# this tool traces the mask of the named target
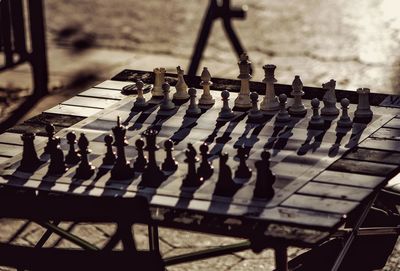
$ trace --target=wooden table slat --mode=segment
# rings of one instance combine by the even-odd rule
[[[100,112],[102,109],[91,108],[85,107],[74,106],[66,105],[58,105],[44,112],[50,114],[67,115],[71,116],[88,117],[96,114]]]
[[[75,96],[63,102],[62,101],[62,105],[69,105],[85,107],[96,108],[104,109],[116,103],[117,101],[118,100],[105,99],[89,97],[77,96]]]
[[[391,128],[400,129],[400,119],[398,118],[393,118],[393,119],[389,121],[389,122],[384,125],[384,127],[389,128]]]
[[[387,139],[400,140],[400,129],[386,128],[381,128],[371,135],[371,137],[374,137],[383,139]]]
[[[78,96],[92,97],[96,98],[100,98],[111,99],[120,100],[125,97],[127,96],[123,94],[118,90],[110,89],[109,89],[92,88],[80,93]]]
[[[309,196],[305,195],[296,194],[292,195],[280,205],[282,206],[317,211],[333,213],[340,214],[346,214],[350,212],[359,205],[359,202],[343,200],[326,198],[322,197]]]
[[[12,145],[8,144],[4,144],[0,143],[0,155],[2,156],[6,156],[10,157],[14,156],[18,154],[22,151],[22,146]]]
[[[343,199],[355,201],[361,201],[367,197],[371,193],[371,189],[356,187],[347,186],[338,184],[328,184],[316,182],[309,182],[297,192],[297,193],[310,195],[340,199]]]
[[[127,81],[108,80],[107,80],[95,86],[95,88],[111,89],[118,90],[122,90],[125,86],[133,84],[133,82]]]
[[[359,187],[372,188],[376,187],[385,180],[385,177],[377,176],[364,175],[360,174],[344,172],[340,172],[328,170],[323,171],[323,172],[313,179],[314,183],[316,181],[326,183],[336,184],[340,184]]]
[[[395,165],[390,165],[379,163],[370,162],[353,160],[347,159],[339,159],[327,169],[342,172],[349,172],[365,174],[376,176],[387,176],[399,166]]]
[[[391,151],[396,152],[400,152],[400,141],[387,139],[369,138],[360,143],[359,147],[365,148],[369,148],[374,149]]]
[[[400,153],[398,152],[394,152],[379,150],[360,148],[359,148],[349,153],[345,156],[345,158],[363,161],[378,162],[388,164],[400,165]]]

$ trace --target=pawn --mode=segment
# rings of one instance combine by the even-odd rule
[[[232,172],[230,168],[227,164],[228,158],[229,158],[227,153],[221,153],[219,157],[219,171],[218,178],[216,186],[216,193],[222,195],[227,195],[231,194],[231,191],[235,190],[236,186],[232,178]]]
[[[168,172],[172,172],[176,171],[178,167],[178,163],[175,160],[172,155],[172,151],[174,150],[172,140],[168,139],[170,140],[165,141],[164,146],[166,153],[166,157],[162,165],[162,170]]]
[[[45,129],[47,134],[48,140],[48,141],[44,149],[44,152],[50,154],[50,153],[52,146],[54,138],[55,133],[55,129],[54,125],[49,123],[49,124],[46,125]]]
[[[71,165],[77,164],[80,160],[80,156],[78,152],[77,152],[75,148],[76,140],[76,136],[75,132],[72,131],[67,133],[66,138],[69,145],[69,149],[68,153],[65,158],[65,163]]]
[[[164,111],[167,111],[175,109],[175,105],[171,100],[169,95],[170,91],[170,87],[169,83],[166,82],[162,84],[163,96],[163,101],[161,102],[160,109]]]
[[[111,135],[107,135],[104,137],[104,141],[106,146],[106,153],[103,159],[103,164],[106,165],[112,165],[115,163],[116,157],[115,153],[112,148],[113,138]]]
[[[137,152],[137,157],[134,163],[133,167],[136,172],[143,172],[147,164],[147,159],[145,155],[144,154],[144,147],[145,143],[144,143],[143,139],[140,138],[136,140],[135,144]]]
[[[207,143],[203,143],[200,147],[201,161],[200,165],[197,171],[198,176],[203,178],[205,180],[209,179],[212,176],[214,169],[212,165],[208,160],[209,152],[209,148]]]
[[[196,89],[194,88],[190,88],[189,91],[190,101],[187,111],[186,109],[186,114],[191,116],[195,116],[201,114],[201,110],[196,103]]]
[[[252,109],[250,109],[249,114],[248,116],[250,120],[258,120],[262,118],[263,118],[263,114],[261,112],[258,107],[258,94],[255,92],[251,92],[250,97],[252,105]]]
[[[287,95],[285,94],[280,94],[279,96],[280,110],[277,116],[276,117],[276,121],[281,122],[287,122],[291,120],[291,118],[286,108],[287,99]]]
[[[237,151],[237,157],[238,157],[240,162],[239,163],[238,169],[235,172],[235,177],[237,178],[244,179],[248,179],[250,178],[252,173],[250,168],[247,166],[246,161],[248,157],[248,155],[244,147],[240,146]]]
[[[269,199],[273,197],[274,193],[273,184],[275,183],[276,177],[272,172],[270,168],[270,153],[264,150],[261,154],[261,160],[255,162],[255,166],[257,170],[257,175],[255,187],[253,193],[254,196],[260,198]]]
[[[50,154],[50,162],[49,167],[48,174],[53,175],[60,175],[66,172],[68,169],[65,165],[63,152],[60,148],[59,143],[60,145],[60,138],[56,136],[52,142],[52,144]]]
[[[314,98],[313,100],[312,98],[311,104],[313,112],[313,114],[310,120],[309,124],[314,127],[317,128],[322,128],[324,125],[324,121],[321,117],[319,111],[320,106],[320,102],[318,98]]]
[[[23,142],[23,149],[22,158],[18,170],[25,172],[29,172],[31,173],[33,172],[40,166],[41,162],[37,155],[34,144],[35,134],[31,133],[24,133],[21,137],[21,138]]]
[[[81,156],[81,161],[76,171],[76,178],[81,179],[88,179],[94,174],[95,168],[89,161],[88,158],[88,154],[90,154],[92,150],[88,149],[89,143],[88,139],[87,138],[84,133],[81,133],[80,137],[78,141],[79,152]]]
[[[347,98],[342,98],[341,101],[342,113],[340,118],[338,121],[337,126],[341,128],[348,128],[352,127],[353,122],[351,120],[348,114],[348,110],[350,102],[349,101]]]
[[[230,94],[228,90],[224,90],[221,92],[222,102],[223,100],[223,105],[219,114],[219,117],[225,119],[233,118],[234,114],[229,106],[229,98]]]
[[[177,67],[177,71],[178,79],[176,85],[175,84],[176,93],[174,93],[173,98],[173,99],[180,100],[185,100],[189,98],[189,95],[187,91],[188,86],[187,85],[184,79],[184,70],[182,70],[180,66]]]
[[[137,91],[138,97],[137,95],[136,101],[135,101],[132,109],[137,108],[142,108],[147,106],[147,104],[146,100],[143,95],[143,90],[144,84],[141,79],[136,82]]]
[[[186,176],[184,180],[183,181],[183,185],[186,186],[192,187],[199,186],[203,183],[203,178],[199,176],[198,175],[196,171],[196,162],[198,162],[197,153],[195,149],[191,143],[188,143],[187,150],[185,151],[186,157],[185,161],[187,164],[188,171]]]

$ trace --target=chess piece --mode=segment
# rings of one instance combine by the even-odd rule
[[[143,172],[147,164],[147,158],[144,154],[144,143],[143,139],[140,138],[136,140],[135,144],[137,152],[137,157],[134,163],[133,167],[136,172]]]
[[[251,103],[249,95],[250,93],[250,84],[249,80],[253,77],[250,75],[251,63],[249,60],[248,56],[246,53],[242,53],[240,57],[240,62],[239,60],[238,64],[240,71],[240,73],[238,77],[241,81],[241,85],[240,92],[236,99],[235,100],[235,107],[240,108],[251,108]]]
[[[128,144],[125,136],[126,134],[126,129],[120,122],[120,117],[118,116],[117,120],[117,124],[112,130],[114,137],[114,141],[113,146],[115,146],[117,150],[117,157],[114,165],[111,171],[111,178],[115,180],[125,180],[131,177],[134,171],[130,167],[129,162],[126,161],[125,152],[125,148]]]
[[[103,159],[103,165],[112,165],[115,163],[116,157],[115,153],[112,148],[113,138],[111,135],[105,135],[104,140],[106,148],[106,153]]]
[[[289,109],[289,113],[295,115],[301,115],[305,114],[307,110],[302,102],[302,98],[301,98],[304,94],[303,88],[303,84],[300,78],[300,76],[296,75],[292,83],[292,90],[291,94],[294,98],[294,101],[292,105]]]
[[[48,172],[48,174],[53,175],[60,175],[66,172],[68,169],[65,165],[64,156],[63,152],[60,148],[59,143],[60,145],[60,138],[56,136],[52,142],[52,144],[50,152],[50,162]]]
[[[260,109],[264,111],[274,111],[279,110],[279,105],[278,98],[275,94],[274,85],[277,81],[275,78],[274,74],[276,67],[277,66],[273,65],[269,64],[270,65],[264,65],[263,67],[265,75],[263,81],[266,85],[266,90],[264,98],[260,105]]]
[[[160,110],[167,111],[174,109],[175,109],[175,105],[171,100],[169,95],[170,91],[170,87],[169,83],[166,82],[162,84],[163,95],[164,95],[162,103],[161,101]]]
[[[232,177],[232,173],[230,168],[227,164],[228,158],[229,158],[227,153],[221,153],[219,157],[219,169],[218,178],[216,186],[216,193],[222,195],[229,195],[230,193],[236,185],[233,180]]]
[[[41,162],[37,155],[34,144],[35,134],[31,133],[24,133],[21,137],[21,138],[23,142],[23,150],[22,157],[19,168],[17,169],[20,171],[31,173],[33,172],[40,166]]]
[[[47,124],[45,128],[47,134],[48,140],[48,141],[44,149],[44,152],[48,154],[50,154],[50,153],[52,146],[53,142],[51,142],[55,140],[54,136],[55,134],[55,129],[54,125],[49,123],[50,124]]]
[[[76,178],[81,179],[88,179],[94,174],[95,168],[88,160],[88,155],[92,152],[90,151],[92,150],[88,149],[89,143],[89,142],[87,138],[84,133],[81,133],[80,137],[78,141],[79,152],[81,157],[81,161],[76,171]]]
[[[142,175],[142,179],[146,182],[148,186],[152,186],[156,187],[163,181],[165,177],[163,172],[162,172],[157,164],[155,152],[160,148],[156,143],[156,137],[159,131],[151,129],[149,129],[142,133],[146,140],[146,145],[145,150],[148,151],[148,162],[144,170]]]
[[[237,157],[238,157],[240,162],[239,163],[238,169],[235,172],[235,176],[236,178],[245,179],[249,179],[251,176],[251,169],[247,166],[246,161],[248,157],[248,155],[244,147],[240,146],[237,151]]]
[[[196,171],[196,164],[199,160],[196,155],[198,154],[191,143],[188,143],[187,148],[185,152],[186,156],[185,162],[187,163],[188,171],[187,175],[183,181],[183,185],[186,186],[192,186],[190,187],[196,186],[200,186],[203,182],[203,178],[198,175]]]
[[[178,78],[176,85],[175,84],[176,93],[174,93],[173,98],[173,99],[180,100],[185,100],[189,98],[189,95],[187,91],[188,86],[187,85],[184,79],[184,70],[181,69],[179,65],[177,68],[177,72]]]
[[[353,122],[351,120],[348,114],[348,110],[350,102],[349,101],[347,98],[343,98],[341,101],[342,113],[340,118],[337,123],[338,127],[344,128],[348,128],[352,127]]]
[[[287,98],[286,94],[280,94],[279,96],[280,110],[276,117],[276,121],[281,122],[287,122],[291,120],[291,118],[286,108]]]
[[[201,114],[201,110],[196,103],[196,89],[194,88],[190,88],[189,91],[190,98],[190,102],[187,111],[186,109],[186,114],[188,115],[195,116]]]
[[[143,95],[143,90],[144,84],[141,79],[136,82],[137,92],[137,96],[133,106],[132,109],[137,108],[142,108],[147,106],[147,104],[146,100]]]
[[[257,170],[257,175],[255,187],[253,192],[254,196],[259,198],[270,199],[274,196],[274,192],[273,185],[276,180],[275,176],[272,172],[270,168],[270,153],[264,150],[261,154],[261,160],[255,162],[255,166]]]
[[[223,105],[219,114],[219,117],[225,119],[233,118],[234,114],[229,106],[229,98],[230,94],[228,90],[224,90],[221,92],[221,96],[223,101]]]
[[[156,98],[160,98],[164,96],[162,88],[162,85],[165,81],[165,72],[166,72],[165,68],[156,68],[153,70],[155,78],[153,89],[151,90],[152,96],[152,97]]]
[[[200,165],[197,171],[198,176],[203,178],[203,180],[207,180],[208,179],[212,176],[214,169],[212,165],[208,160],[209,152],[209,148],[207,143],[203,143],[200,147],[201,161]]]
[[[200,84],[203,88],[203,93],[200,98],[199,100],[199,104],[202,105],[213,105],[215,102],[210,92],[210,87],[213,83],[211,80],[211,76],[207,68],[208,67],[204,67],[202,72],[201,75],[201,80]]]
[[[250,120],[254,120],[252,121],[258,120],[263,118],[263,114],[261,112],[258,108],[258,95],[256,92],[252,92],[250,95],[250,98],[252,102],[252,108],[249,112],[248,116]]]
[[[370,89],[368,88],[359,88],[357,89],[358,97],[358,102],[356,112],[355,110],[354,115],[356,118],[365,119],[372,118],[373,114],[373,113],[370,107],[369,98]]]
[[[170,140],[165,141],[164,146],[166,153],[166,157],[163,164],[162,165],[162,170],[168,172],[173,172],[177,170],[178,166],[178,164],[175,160],[172,155],[172,151],[174,150],[172,140],[168,139]]]
[[[319,113],[319,108],[320,102],[318,98],[314,98],[313,100],[312,98],[311,104],[313,112],[313,114],[310,120],[309,124],[314,127],[317,128],[322,128],[324,125],[324,121],[321,117]]]
[[[339,110],[336,106],[337,99],[335,93],[336,81],[332,79],[329,82],[322,84],[322,88],[326,90],[325,95],[324,93],[323,100],[324,106],[321,110],[321,115],[334,116],[338,115],[339,114]]]
[[[66,138],[69,146],[69,150],[65,158],[65,163],[70,165],[74,165],[78,163],[80,160],[80,156],[78,152],[75,148],[76,140],[76,136],[75,132],[72,131],[67,133]]]

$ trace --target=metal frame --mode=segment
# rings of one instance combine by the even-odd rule
[[[2,0],[0,4],[0,51],[4,51],[5,64],[0,67],[0,72],[14,67],[27,62],[31,65],[33,86],[32,94],[9,117],[0,124],[0,132],[16,124],[36,103],[41,98],[48,94],[48,70],[46,46],[45,27],[45,20],[43,4],[43,0],[28,0],[27,4],[28,18],[24,18],[24,0]],[[27,32],[25,28],[26,21],[29,23],[30,41],[29,47],[26,38]],[[30,52],[27,50],[30,46]]]
[[[222,5],[219,0],[210,0],[208,8],[205,16],[203,20],[203,23],[194,48],[188,73],[188,76],[195,76],[197,71],[210,34],[212,26],[215,20],[221,18],[223,22],[223,27],[227,36],[233,47],[238,57],[244,52],[243,47],[232,25],[231,19],[236,18],[244,19],[246,15],[247,8],[245,6],[240,9],[232,9],[230,6],[230,0],[222,0]]]

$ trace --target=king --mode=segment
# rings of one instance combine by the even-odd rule
[[[235,100],[235,107],[243,109],[247,109],[252,107],[251,101],[250,98],[250,92],[249,81],[252,77],[250,74],[251,61],[250,63],[247,53],[243,53],[240,57],[240,62],[239,60],[238,64],[240,71],[240,73],[238,77],[241,81],[241,85],[240,92],[238,96]]]

